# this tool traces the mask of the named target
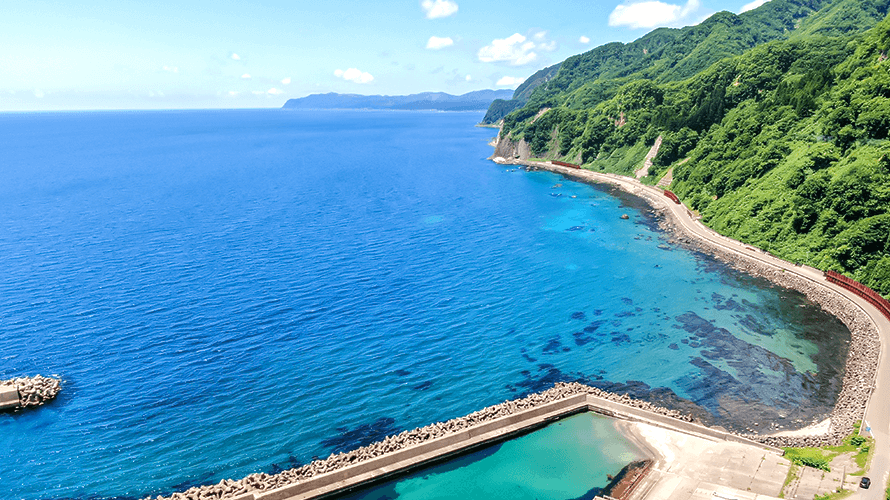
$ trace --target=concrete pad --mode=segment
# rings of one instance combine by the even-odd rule
[[[778,497],[790,466],[790,462],[766,448],[745,444],[705,438],[654,427],[643,423],[628,424],[631,435],[656,456],[655,470],[660,475],[651,479],[656,483],[651,487],[638,490],[640,494],[632,496],[633,500],[690,500],[722,498],[744,500],[760,500]]]

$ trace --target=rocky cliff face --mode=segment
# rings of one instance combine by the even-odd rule
[[[526,160],[531,157],[531,152],[528,143],[523,139],[515,141],[499,133],[498,137],[495,143],[495,150],[491,158],[501,157],[507,160],[512,160],[517,159],[522,160]]]

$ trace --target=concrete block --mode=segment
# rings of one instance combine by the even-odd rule
[[[14,409],[20,406],[20,396],[16,387],[4,385],[5,386],[0,386],[0,410]]]

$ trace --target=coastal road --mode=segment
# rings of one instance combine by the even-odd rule
[[[864,417],[870,429],[869,433],[875,440],[875,453],[867,475],[873,481],[870,489],[856,491],[850,498],[868,500],[885,500],[884,492],[890,475],[890,364],[887,357],[890,340],[890,320],[865,300],[844,288],[826,281],[822,272],[810,267],[794,265],[743,243],[719,234],[702,224],[685,205],[675,203],[666,198],[661,189],[644,185],[635,179],[622,176],[568,168],[548,163],[524,162],[528,164],[573,178],[616,185],[626,191],[651,200],[655,206],[670,210],[674,220],[690,233],[734,254],[761,262],[797,275],[817,283],[842,295],[859,307],[871,318],[878,330],[881,351],[872,393],[869,399]]]

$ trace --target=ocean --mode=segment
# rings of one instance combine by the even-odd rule
[[[850,331],[801,295],[737,272],[703,254],[671,244],[646,205],[607,186],[590,186],[490,162],[492,129],[474,127],[482,113],[349,111],[212,110],[0,114],[0,379],[37,374],[61,376],[64,388],[57,399],[41,409],[0,415],[0,474],[8,499],[139,498],[258,472],[273,472],[371,442],[388,434],[459,416],[563,381],[576,380],[689,410],[711,423],[742,430],[751,420],[795,428],[826,417],[839,393]]]

